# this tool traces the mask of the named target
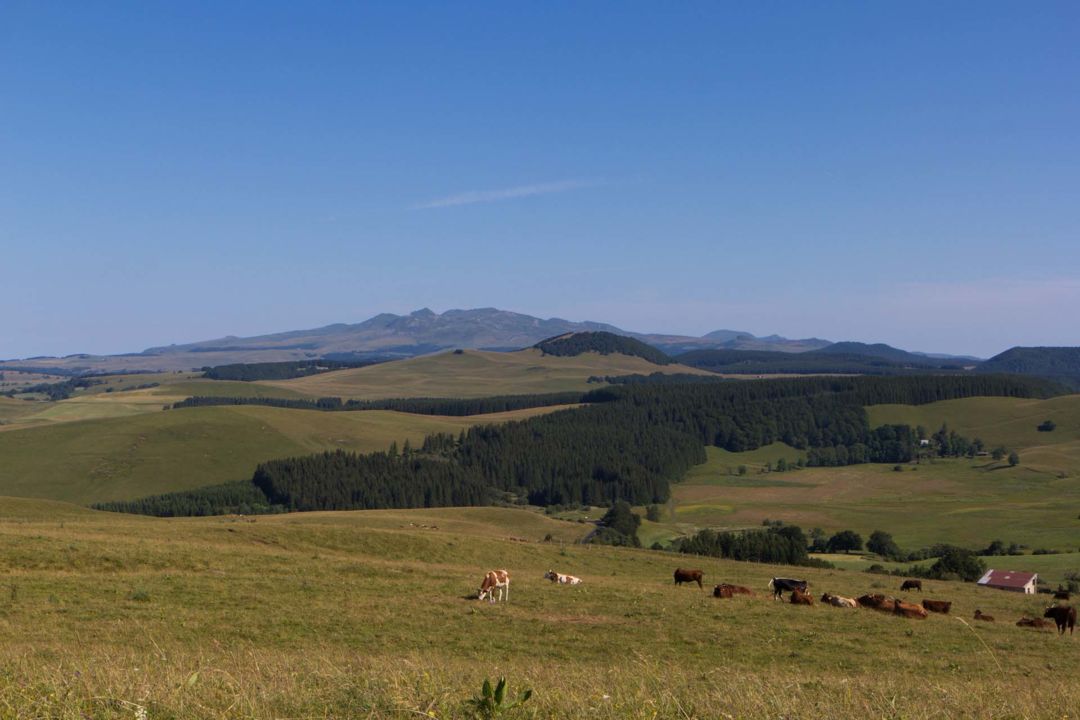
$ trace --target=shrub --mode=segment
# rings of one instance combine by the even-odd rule
[[[476,717],[486,719],[499,717],[504,713],[522,705],[532,696],[532,689],[527,689],[518,695],[518,699],[510,699],[506,697],[506,691],[507,683],[505,677],[500,677],[497,686],[493,689],[490,680],[485,679],[481,690],[481,694],[470,699],[467,704],[473,711]]]
[[[896,559],[902,557],[902,552],[889,533],[879,530],[874,530],[866,544],[867,550],[888,559]]]
[[[593,543],[624,546],[640,547],[640,541],[637,535],[637,531],[642,519],[632,512],[629,503],[621,500],[612,505],[608,511],[599,522],[599,528],[589,540]]]
[[[851,530],[845,530],[835,534],[828,540],[827,547],[828,552],[849,552],[852,550],[861,550],[863,546],[863,540],[859,534]]]
[[[949,546],[944,549],[939,558],[930,568],[929,577],[945,580],[954,579],[962,579],[966,581],[975,581],[985,573],[986,565],[974,552],[962,548]]]

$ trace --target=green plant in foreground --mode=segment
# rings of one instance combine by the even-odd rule
[[[532,696],[532,689],[527,689],[521,693],[516,700],[507,700],[506,695],[507,683],[505,677],[501,677],[493,690],[490,679],[485,679],[481,690],[481,694],[468,701],[468,705],[473,709],[477,717],[488,719],[499,717],[504,713],[522,705]]]

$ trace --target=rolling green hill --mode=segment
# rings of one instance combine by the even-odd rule
[[[1018,450],[1025,465],[1042,468],[1051,473],[1058,472],[1080,475],[1080,395],[1074,394],[1044,400],[1012,398],[971,398],[938,402],[920,406],[880,405],[868,407],[871,425],[898,423],[924,427],[932,433],[944,423],[964,436],[983,439],[989,448],[999,445]],[[1052,419],[1058,426],[1053,432],[1039,432],[1036,427],[1047,419]]]
[[[0,566],[6,574],[0,703],[15,717],[171,718],[254,717],[474,718],[466,704],[487,677],[506,676],[513,694],[530,687],[535,696],[514,717],[627,719],[634,718],[793,717],[812,707],[823,718],[1071,717],[1080,712],[1080,694],[1069,670],[1080,661],[1080,643],[1013,626],[1016,618],[1040,613],[1044,599],[979,589],[969,584],[927,582],[926,596],[953,600],[953,615],[911,621],[866,610],[792,606],[763,597],[776,567],[635,550],[566,544],[585,528],[522,510],[488,508],[170,520],[93,513],[72,507],[57,523],[56,507],[0,499]],[[898,580],[845,571],[804,570],[812,591],[854,596],[870,591],[897,594]],[[474,600],[481,575],[493,566],[510,570],[510,601],[494,605]],[[672,570],[680,565],[703,568],[707,590],[672,586]],[[758,595],[715,601],[707,589],[720,580],[747,585]],[[557,587],[541,577],[549,568],[583,577],[578,587]],[[975,608],[999,618],[971,628]]]
[[[333,413],[254,406],[223,406],[178,410],[60,423],[0,432],[0,494],[44,498],[80,503],[127,499],[250,478],[257,464],[265,460],[337,449],[365,452],[384,450],[394,441],[420,443],[425,435],[436,432],[456,432],[479,422],[498,422],[556,410],[557,406],[478,416],[442,417],[383,411]]]
[[[508,353],[476,351],[450,352],[353,369],[336,371],[293,380],[264,383],[274,387],[290,390],[307,396],[370,399],[405,397],[482,397],[494,395],[578,391],[596,388],[587,379],[592,376],[646,374],[658,371],[674,373],[700,373],[706,372],[675,364],[660,367],[644,359],[618,354],[605,355],[586,353],[571,357],[544,355],[540,350],[531,349]]]
[[[981,437],[990,448],[1000,443],[1018,451],[1022,462],[1015,468],[989,458],[934,460],[895,471],[891,465],[861,465],[765,473],[765,463],[796,460],[804,453],[779,443],[742,454],[708,447],[708,463],[694,468],[682,483],[673,486],[674,506],[671,533],[706,526],[733,528],[759,526],[764,519],[779,519],[808,528],[821,527],[830,532],[851,528],[867,537],[875,528],[891,532],[904,549],[914,549],[941,542],[984,548],[993,539],[1064,550],[1080,548],[1080,395],[1069,395],[1043,400],[977,397],[919,405],[878,405],[867,408],[872,426],[895,423],[924,426],[932,433],[944,423],[966,437]],[[1045,419],[1054,419],[1058,427],[1052,432],[1039,432],[1036,428]],[[745,476],[737,474],[739,464],[748,467]]]

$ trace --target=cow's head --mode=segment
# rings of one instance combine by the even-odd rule
[[[556,573],[552,570],[548,570],[544,575],[544,578],[547,579],[551,580],[555,580],[557,577]]]

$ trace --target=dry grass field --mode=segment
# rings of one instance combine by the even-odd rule
[[[897,580],[849,572],[781,568],[634,550],[568,545],[584,528],[527,511],[494,508],[301,514],[273,517],[166,520],[95,513],[63,504],[0,499],[0,567],[5,575],[0,613],[0,716],[13,717],[88,718],[476,718],[467,703],[486,677],[507,676],[512,692],[529,687],[535,696],[510,718],[740,718],[814,716],[833,718],[1071,718],[1080,717],[1079,639],[1015,627],[1016,618],[1041,612],[1042,600],[946,582],[928,583],[927,596],[954,600],[954,615],[914,621],[868,611],[777,604],[763,596],[769,576],[805,574],[814,593],[896,592]],[[728,580],[759,590],[758,597],[715,601],[707,591],[672,585],[671,572],[678,565],[702,567],[707,584]],[[505,567],[512,575],[510,602],[492,606],[472,599],[484,570]],[[550,567],[585,579],[578,587],[555,587],[541,577]],[[976,607],[998,618],[993,625],[970,620]]]

